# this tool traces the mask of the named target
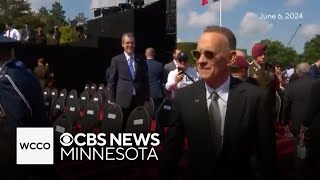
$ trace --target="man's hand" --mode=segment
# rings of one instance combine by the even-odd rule
[[[175,79],[175,83],[177,84],[183,79],[184,75],[181,70],[180,72],[179,70],[178,74]]]

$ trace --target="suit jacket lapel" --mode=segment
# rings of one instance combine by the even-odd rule
[[[237,86],[241,83],[241,81],[235,78],[231,77],[229,92],[226,115],[225,119],[224,134],[224,146],[228,141],[232,141],[232,133],[233,135],[237,131],[242,119],[246,104],[246,98],[243,94],[244,91],[245,93],[245,89]]]
[[[194,97],[193,102],[192,100],[193,106],[190,107],[196,107],[191,111],[193,111],[193,115],[194,114],[200,115],[196,118],[200,119],[197,122],[198,129],[201,129],[201,131],[208,131],[207,134],[211,134],[210,127],[209,119],[207,102],[206,93],[205,82],[202,80],[198,81],[200,82],[196,82],[196,83],[198,87],[196,89],[195,87]]]

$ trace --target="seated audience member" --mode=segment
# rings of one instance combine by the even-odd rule
[[[199,77],[199,76],[196,70],[195,69],[190,67],[188,61],[188,57],[186,53],[182,52],[177,55],[178,64],[178,68],[170,72],[168,76],[167,82],[165,86],[168,91],[171,91],[173,96],[174,96],[174,93],[177,89],[182,88],[193,83],[193,82],[198,81]]]

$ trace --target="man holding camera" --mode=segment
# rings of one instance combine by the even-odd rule
[[[168,76],[167,82],[165,86],[168,91],[171,91],[173,96],[174,96],[174,92],[178,89],[186,86],[191,84],[199,79],[199,76],[197,72],[194,68],[190,67],[189,66],[187,53],[181,52],[177,55],[178,64],[178,68],[170,72]]]

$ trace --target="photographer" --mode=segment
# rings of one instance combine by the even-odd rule
[[[190,67],[189,66],[187,53],[180,52],[177,56],[178,64],[178,68],[170,72],[168,76],[167,82],[165,86],[168,91],[171,91],[173,96],[174,96],[174,92],[178,89],[186,86],[191,84],[199,79],[199,76],[197,72],[194,68]]]

